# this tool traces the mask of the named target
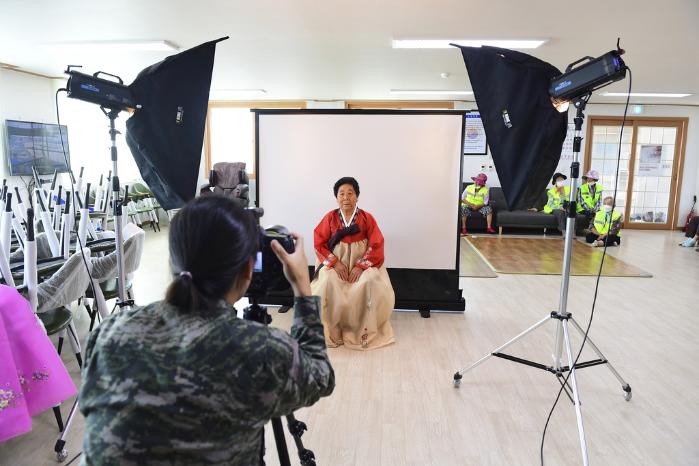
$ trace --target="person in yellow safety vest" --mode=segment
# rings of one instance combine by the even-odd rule
[[[552,179],[553,187],[547,191],[547,202],[542,211],[547,214],[552,214],[556,217],[559,229],[563,233],[566,229],[566,223],[567,215],[566,208],[568,207],[570,200],[570,187],[565,184],[566,176],[561,173],[555,173]],[[531,208],[530,211],[536,211],[536,208]]]
[[[474,183],[466,187],[461,196],[462,227],[461,234],[466,236],[467,232],[467,221],[474,211],[478,211],[486,218],[487,226],[487,233],[496,233],[492,226],[492,220],[493,214],[492,208],[489,204],[489,189],[486,185],[487,177],[484,173],[480,173],[477,177],[471,177]]]
[[[586,242],[596,247],[609,246],[620,245],[621,241],[621,235],[622,215],[618,212],[614,210],[614,198],[610,196],[604,198],[602,208],[595,215],[590,231],[586,236]]]
[[[580,186],[577,207],[577,212],[585,215],[590,221],[595,216],[596,212],[600,210],[600,206],[602,198],[603,187],[596,182],[599,180],[599,173],[595,170],[589,170],[584,178],[587,178],[587,182],[585,182]]]

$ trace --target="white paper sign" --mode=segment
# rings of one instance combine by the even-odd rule
[[[661,176],[662,172],[662,166],[661,162],[662,156],[662,145],[641,145],[638,173],[639,176]]]
[[[480,113],[476,111],[466,113],[465,118],[464,147],[462,152],[465,154],[486,155],[487,151],[487,145],[486,136]]]

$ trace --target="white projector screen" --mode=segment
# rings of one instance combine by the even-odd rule
[[[304,235],[309,265],[314,265],[316,260],[313,248],[313,229],[327,212],[338,207],[332,189],[335,181],[344,176],[356,177],[360,186],[359,206],[374,216],[385,237],[385,266],[390,268],[454,270],[457,266],[458,232],[458,207],[462,153],[463,113],[392,111],[379,112],[331,111],[258,111],[257,115],[257,203],[265,212],[262,222],[264,226],[281,224]]]

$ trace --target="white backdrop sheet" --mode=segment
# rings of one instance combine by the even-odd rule
[[[309,264],[315,264],[313,249],[313,230],[325,213],[338,207],[331,189],[336,180],[344,176],[353,176],[358,180],[360,187],[359,207],[374,215],[385,237],[385,266],[392,268],[429,269],[454,269],[456,265],[462,129],[463,114],[456,114],[270,113],[261,112],[258,116],[258,137],[259,165],[256,170],[259,189],[259,205],[266,211],[261,223],[265,226],[280,224],[304,235]]]

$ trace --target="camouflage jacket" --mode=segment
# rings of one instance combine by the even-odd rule
[[[248,465],[261,464],[260,456],[263,426],[272,417],[282,416],[330,394],[335,386],[334,373],[328,358],[319,313],[319,297],[295,299],[295,314],[291,333],[237,318],[233,306],[223,305],[213,311],[185,313],[172,306],[162,302],[113,314],[90,334],[85,353],[79,404],[85,420],[83,465],[142,465],[146,464],[205,465]]]

